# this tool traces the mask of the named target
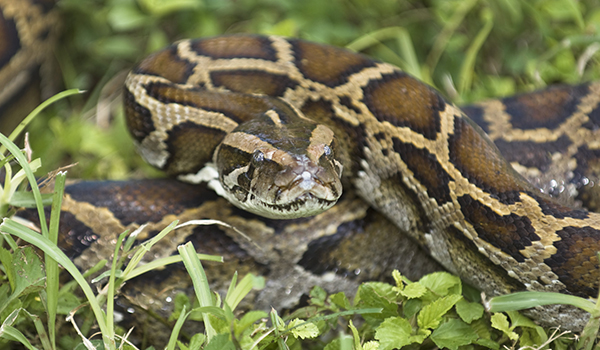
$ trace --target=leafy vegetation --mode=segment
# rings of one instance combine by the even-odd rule
[[[429,1],[363,0],[332,1],[260,0],[61,0],[58,5],[64,16],[64,34],[56,52],[65,88],[87,89],[87,93],[58,102],[30,126],[31,144],[36,160],[29,161],[17,147],[2,139],[13,155],[1,158],[7,172],[0,203],[2,215],[10,214],[10,204],[34,206],[52,200],[56,208],[59,201],[63,175],[58,176],[55,196],[40,196],[30,168],[39,168],[38,175],[74,161],[80,165],[69,170],[69,176],[89,178],[124,178],[158,175],[138,159],[125,132],[118,92],[126,71],[141,57],[178,39],[241,32],[286,35],[348,47],[397,65],[435,87],[454,102],[465,103],[527,91],[558,82],[575,83],[599,78],[600,10],[593,0],[433,0]],[[318,287],[312,290],[309,306],[283,318],[274,312],[250,311],[237,318],[232,313],[240,299],[261,282],[254,277],[233,278],[230,292],[221,300],[210,292],[195,253],[186,246],[179,251],[198,290],[197,302],[180,303],[168,349],[278,349],[293,348],[357,349],[430,348],[489,348],[534,346],[564,349],[576,343],[570,338],[544,330],[514,311],[490,314],[482,309],[477,294],[462,285],[457,278],[445,273],[426,276],[414,284],[395,272],[393,285],[377,282],[363,284],[352,301],[342,293],[328,295]],[[111,310],[118,284],[140,272],[134,258],[125,265],[125,253],[142,254],[142,246],[133,248],[131,236],[120,235],[123,251],[115,258],[98,294],[85,278],[102,265],[82,274],[56,247],[57,213],[53,210],[49,226],[40,236],[12,221],[4,221],[2,230],[12,235],[2,235],[0,290],[0,338],[21,342],[25,347],[47,349],[101,346],[106,348],[127,347],[126,334],[116,326]],[[185,321],[196,317],[205,322],[206,332],[195,335],[185,344],[175,338]],[[592,324],[576,347],[591,349],[598,327]],[[12,236],[33,244],[46,254],[41,260],[31,248],[20,248]],[[77,281],[58,285],[58,263]],[[13,173],[7,163],[13,156],[23,168]],[[26,177],[35,195],[22,191]],[[84,324],[76,325],[73,314],[84,315]],[[103,335],[91,337],[94,323]],[[334,331],[334,339],[321,336],[329,331]],[[84,290],[85,300],[81,300],[76,288]],[[68,314],[72,326],[61,321]]]

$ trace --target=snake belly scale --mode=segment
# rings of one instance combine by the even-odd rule
[[[334,167],[345,186],[352,186],[358,195],[392,221],[401,232],[413,238],[445,267],[491,296],[521,290],[562,292],[581,296],[596,297],[599,272],[596,251],[600,250],[600,214],[562,205],[518,174],[482,129],[453,104],[447,102],[439,93],[393,66],[338,48],[287,38],[237,35],[179,42],[147,58],[131,72],[126,81],[125,102],[127,123],[142,155],[152,164],[186,180],[203,179],[207,164],[215,166],[223,140],[258,115],[278,114],[268,118],[272,123],[290,114],[315,123],[304,136],[309,149],[323,125],[335,135],[335,143],[328,135],[320,137],[335,146],[338,165]],[[598,109],[600,85],[590,84],[581,87],[583,91],[570,116],[562,114],[556,123],[567,126],[580,139],[593,139],[600,120]],[[501,106],[481,104],[470,112],[484,121],[494,109],[504,118],[487,119],[487,132],[502,134],[502,126],[525,141],[528,130],[518,130],[519,121],[512,122],[510,111]],[[568,307],[556,306],[530,311],[550,324],[571,324],[578,329],[585,321],[584,314]],[[253,153],[242,144],[227,143],[237,163],[252,157]],[[246,165],[231,166],[218,176],[221,184],[230,172]],[[539,95],[550,102],[564,90]],[[241,171],[230,181],[243,188]],[[567,134],[563,133],[546,138],[545,143]],[[318,155],[323,156],[328,153],[322,145]],[[280,165],[281,158],[268,159]],[[269,144],[269,137],[260,140]],[[260,184],[267,189],[272,184]]]

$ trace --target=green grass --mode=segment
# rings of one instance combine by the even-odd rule
[[[554,83],[576,83],[600,78],[600,9],[594,0],[433,0],[429,1],[215,0],[137,0],[62,0],[59,4],[64,16],[64,35],[56,51],[64,87],[84,90],[88,92],[62,101],[44,111],[29,129],[34,157],[44,160],[30,163],[38,175],[76,161],[79,165],[68,170],[70,178],[114,179],[157,176],[156,172],[138,158],[124,129],[118,89],[127,70],[145,55],[179,39],[240,32],[287,35],[350,48],[397,65],[440,90],[447,98],[461,104],[528,91]],[[232,278],[232,287],[224,300],[217,300],[207,288],[200,263],[188,246],[180,250],[199,293],[197,307],[181,308],[168,349],[197,349],[208,341],[207,349],[249,348],[274,349],[309,347],[332,349],[374,349],[377,341],[382,349],[400,339],[411,346],[461,348],[474,345],[493,348],[531,345],[537,347],[554,339],[552,332],[540,329],[512,310],[490,317],[478,314],[477,296],[464,291],[459,281],[446,274],[437,276],[451,286],[443,292],[433,290],[427,279],[412,283],[395,274],[395,285],[371,282],[362,286],[355,300],[350,301],[342,294],[327,295],[317,287],[311,294],[310,308],[285,317],[256,310],[235,318],[232,311],[256,281],[252,277]],[[35,335],[35,346],[42,349],[66,348],[83,340],[70,325],[54,321],[83,301],[87,304],[78,311],[87,321],[79,327],[83,338],[93,333],[90,324],[97,324],[102,333],[100,343],[106,348],[115,348],[120,338],[110,311],[116,286],[132,276],[148,271],[155,266],[137,267],[135,262],[146,248],[141,248],[123,272],[123,254],[110,263],[109,281],[102,294],[95,293],[84,277],[55,247],[56,211],[52,212],[50,226],[41,237],[7,220],[2,228],[26,241],[35,240],[48,258],[42,263],[29,248],[19,248],[12,236],[2,235],[0,298],[3,337],[12,337],[31,349],[28,339]],[[10,204],[57,203],[59,196],[33,196],[22,191],[24,180],[32,175],[10,169],[7,173],[0,209],[3,215],[10,214]],[[184,322],[192,318],[203,319],[208,326],[206,334],[197,334],[185,345],[174,338]],[[57,262],[70,272],[85,293],[85,301],[73,292],[76,284],[58,285]],[[93,117],[99,102],[114,120],[101,128]],[[590,349],[598,327],[592,324],[576,347]],[[332,329],[340,334],[327,345],[313,338]],[[13,147],[13,155],[3,159],[2,165],[14,156],[22,166],[27,162],[22,153]],[[573,342],[562,337],[551,344],[553,348],[562,349]],[[133,240],[121,237],[125,250],[131,249]],[[71,337],[66,343],[57,342],[60,336]],[[157,261],[156,267],[173,261]],[[19,261],[36,262],[26,266]],[[20,271],[30,278],[19,278]],[[316,309],[319,316],[309,318]]]

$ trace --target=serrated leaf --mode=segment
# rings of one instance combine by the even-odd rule
[[[410,339],[412,343],[413,342],[421,344],[419,343],[421,343],[430,336],[431,332],[429,329],[424,329],[420,328],[422,329],[418,329],[417,334],[411,335]]]
[[[411,337],[412,328],[410,324],[406,319],[398,317],[391,317],[384,320],[378,328],[375,334],[375,339],[379,340],[379,350],[389,350],[402,347],[411,343],[410,337]]]
[[[469,324],[474,320],[479,319],[483,316],[484,309],[482,305],[478,303],[472,303],[462,299],[456,305],[456,311],[460,318],[465,322]]]
[[[467,345],[475,342],[478,338],[478,336],[470,326],[462,321],[457,319],[451,319],[441,325],[431,334],[430,339],[440,348],[447,348],[453,350],[457,350],[459,346]]]
[[[417,282],[406,285],[404,289],[398,292],[401,294],[401,295],[409,299],[412,299],[419,298],[426,294],[428,289],[419,283]]]
[[[433,329],[437,328],[442,318],[458,301],[462,299],[462,295],[457,295],[453,294],[436,300],[430,304],[426,305],[419,313],[417,317],[417,321],[420,328],[428,328]]]
[[[429,289],[436,294],[440,296],[445,296],[449,294],[461,294],[462,290],[461,280],[456,276],[453,275],[446,272],[437,272],[435,273],[429,274],[423,277],[419,281],[419,283]]]
[[[287,327],[295,338],[307,339],[308,338],[314,338],[318,336],[319,332],[318,328],[315,324],[310,322],[306,323],[306,321],[297,318],[289,322],[288,327]]]
[[[492,327],[501,331],[509,337],[513,341],[518,339],[518,335],[510,329],[510,326],[507,318],[505,314],[499,313],[494,313],[491,317],[491,321]]]

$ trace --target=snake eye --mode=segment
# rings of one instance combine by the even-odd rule
[[[264,154],[260,150],[256,150],[253,154],[252,161],[255,162],[262,162],[264,159]]]
[[[331,155],[332,151],[330,147],[326,145],[324,147],[324,155],[327,156]]]

